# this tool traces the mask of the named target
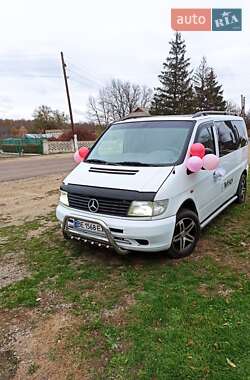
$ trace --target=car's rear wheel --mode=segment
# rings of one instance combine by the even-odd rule
[[[193,211],[186,209],[181,209],[178,213],[176,219],[176,223],[173,237],[171,246],[167,254],[172,258],[177,259],[190,255],[193,251],[199,239],[200,233],[200,225],[199,220],[197,214]]]
[[[247,176],[244,172],[241,176],[238,187],[236,195],[237,195],[237,199],[236,202],[240,204],[245,203],[246,199],[247,191]]]

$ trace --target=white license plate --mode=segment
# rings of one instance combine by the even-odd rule
[[[90,222],[83,221],[77,220],[75,220],[74,223],[74,228],[79,229],[80,229],[91,232],[102,232],[103,230],[101,226],[99,224]]]

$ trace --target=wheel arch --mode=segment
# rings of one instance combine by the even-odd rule
[[[248,174],[247,169],[245,168],[242,173],[243,176],[243,174],[247,176]]]
[[[189,198],[185,200],[180,206],[178,210],[178,212],[183,209],[187,209],[192,211],[196,213],[198,215],[196,216],[200,216],[198,214],[197,208],[193,199]]]

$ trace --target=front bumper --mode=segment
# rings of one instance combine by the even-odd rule
[[[131,218],[121,218],[98,214],[95,214],[71,208],[60,203],[56,210],[57,219],[61,222],[62,229],[66,235],[87,241],[95,242],[101,245],[112,246],[118,254],[125,254],[129,251],[155,252],[167,250],[171,245],[176,220],[175,216],[169,217],[164,219],[152,220],[131,220]],[[97,233],[75,229],[71,227],[67,223],[69,219],[76,219],[96,223],[102,226],[103,232],[101,233]]]

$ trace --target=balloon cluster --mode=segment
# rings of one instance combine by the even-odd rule
[[[188,158],[186,162],[186,166],[189,171],[193,172],[197,172],[201,170],[203,168],[207,170],[214,170],[218,167],[219,163],[219,159],[216,155],[212,154],[205,154],[205,148],[203,144],[199,143],[195,143],[191,145],[190,153],[191,157]]]
[[[82,147],[74,153],[74,161],[78,164],[83,161],[85,160],[89,153],[89,149],[86,147]]]

